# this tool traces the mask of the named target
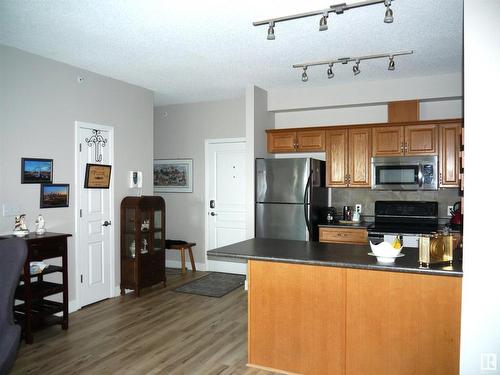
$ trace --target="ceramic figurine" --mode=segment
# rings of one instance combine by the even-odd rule
[[[46,232],[45,225],[45,221],[42,215],[40,214],[39,214],[37,219],[35,222],[36,232],[38,235],[42,235]]]
[[[25,220],[25,214],[22,214],[15,217],[15,225],[14,229],[13,234],[19,237],[23,237],[29,233]]]

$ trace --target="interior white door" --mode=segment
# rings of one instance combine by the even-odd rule
[[[246,141],[208,141],[206,147],[206,179],[207,183],[206,204],[207,225],[206,226],[207,250],[246,240],[246,208],[245,204],[246,182]],[[238,262],[207,260],[208,270],[213,271],[246,274],[246,263]]]
[[[80,306],[88,305],[112,296],[111,283],[111,251],[112,227],[115,223],[111,222],[112,202],[111,197],[112,189],[88,188],[84,187],[87,164],[103,164],[112,165],[113,135],[109,128],[97,125],[79,123],[77,130],[77,139],[79,151],[78,156],[78,214],[78,244],[77,255],[78,263],[77,267],[79,275],[78,286],[78,294]]]

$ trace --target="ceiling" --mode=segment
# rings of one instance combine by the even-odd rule
[[[50,1],[0,0],[0,43],[27,51],[153,90],[155,94],[155,105],[206,101],[242,96],[246,86],[254,84],[266,89],[290,87],[333,85],[358,81],[433,75],[462,72],[462,34],[463,0],[393,0],[394,24],[383,23],[385,8],[382,3],[347,11],[342,15],[330,14],[328,31],[318,32],[319,16],[279,23],[275,26],[276,40],[266,41],[267,26],[253,27],[254,21],[325,8],[334,3],[326,1],[304,0],[271,1],[267,0],[240,1],[228,0],[202,1],[186,0],[179,2],[156,0],[82,0]],[[396,71],[388,72],[386,59],[361,62],[362,73],[354,77],[350,65],[335,65],[335,79],[326,79],[326,67],[308,68],[309,81],[304,83],[300,81],[301,70],[291,68],[291,64],[342,57],[410,50],[415,50],[413,55],[396,58]]]

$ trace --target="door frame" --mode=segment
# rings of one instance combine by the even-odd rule
[[[246,137],[240,137],[236,138],[232,138],[210,139],[205,139],[205,194],[203,210],[204,220],[205,226],[204,244],[205,242],[204,251],[205,267],[205,271],[209,271],[208,262],[208,258],[207,253],[209,246],[209,227],[208,216],[206,213],[206,209],[209,205],[209,153],[208,149],[209,145],[216,144],[225,144],[244,143],[246,148],[248,146]]]
[[[80,271],[80,242],[80,219],[79,214],[81,198],[80,191],[80,185],[84,183],[79,178],[79,157],[80,153],[79,146],[79,132],[80,128],[86,128],[97,129],[109,132],[110,137],[112,140],[109,145],[110,155],[110,165],[114,166],[114,127],[86,122],[80,121],[75,121],[75,134],[74,138],[75,152],[75,192],[74,196],[75,238],[75,275],[76,289],[75,287],[76,302],[75,311],[82,308],[80,296],[81,296],[81,284],[79,279]],[[114,185],[114,169],[112,166],[111,172],[109,192],[110,196],[109,208],[110,212],[110,220],[113,225],[107,228],[110,230],[109,272],[110,280],[108,299],[118,295],[115,289],[115,227],[116,223],[115,216]]]

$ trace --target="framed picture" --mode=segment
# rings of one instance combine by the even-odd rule
[[[21,158],[21,183],[25,184],[32,183],[52,183],[53,177],[53,159],[24,158]]]
[[[69,184],[41,184],[40,195],[40,208],[69,207]]]
[[[84,188],[95,189],[109,189],[111,174],[111,165],[95,164],[87,164],[84,183]]]
[[[154,162],[154,192],[185,192],[189,193],[193,192],[193,159],[156,159]]]

